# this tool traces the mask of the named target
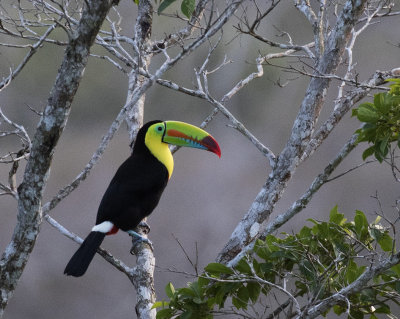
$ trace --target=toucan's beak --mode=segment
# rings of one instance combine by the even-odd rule
[[[175,121],[164,121],[165,127],[164,135],[162,139],[162,142],[175,145],[180,146],[196,148],[207,150],[216,154],[221,158],[221,153],[220,148],[217,142],[210,134],[203,130],[197,127],[183,122]]]

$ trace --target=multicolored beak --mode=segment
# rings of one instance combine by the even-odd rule
[[[221,157],[221,153],[220,148],[217,142],[210,134],[203,130],[197,127],[183,122],[175,121],[165,121],[165,130],[162,138],[162,142],[175,145],[180,146],[196,148],[207,150],[214,153],[220,157]]]

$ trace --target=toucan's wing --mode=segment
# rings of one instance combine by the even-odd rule
[[[133,229],[145,217],[150,214],[157,205],[159,200],[168,180],[168,173],[165,167],[158,161],[154,158],[145,158],[141,156],[131,156],[119,168],[106,191],[101,201],[98,212],[96,224],[99,224],[105,221],[110,221],[117,227],[123,230]]]

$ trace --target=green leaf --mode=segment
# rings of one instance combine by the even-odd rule
[[[181,288],[178,290],[180,295],[181,295],[185,297],[193,298],[196,297],[196,294],[194,290],[186,287],[182,288]]]
[[[191,289],[195,292],[196,296],[201,298],[203,295],[204,291],[203,287],[200,286],[198,282],[199,281],[196,281],[192,282],[188,284],[190,288]]]
[[[170,282],[166,285],[165,290],[165,291],[167,295],[170,299],[172,299],[175,293],[175,290],[171,282]]]
[[[376,144],[378,145],[376,145],[374,154],[376,159],[380,162],[378,163],[382,163],[384,158],[382,156],[381,152],[379,150],[379,143]]]
[[[379,116],[375,109],[373,104],[371,103],[362,103],[357,110],[357,117],[361,122],[376,123],[379,118]]]
[[[392,267],[391,266],[391,270],[395,272],[398,278],[399,276],[400,278],[400,264],[397,265]]]
[[[362,266],[358,267],[356,263],[352,260],[350,260],[347,266],[346,271],[346,278],[348,283],[352,283],[353,282],[364,272],[365,268],[365,266]]]
[[[247,288],[248,292],[250,298],[253,303],[256,303],[259,297],[261,290],[261,285],[256,282],[250,282],[247,284]]]
[[[333,310],[336,315],[340,315],[346,311],[346,309],[338,305],[334,305],[333,308]]]
[[[364,314],[359,310],[352,307],[350,310],[350,316],[348,316],[348,318],[357,319],[362,319],[364,318]]]
[[[241,300],[242,299],[236,297],[232,297],[232,302],[234,306],[238,309],[245,309],[247,308],[247,304]]]
[[[184,312],[179,316],[176,318],[183,319],[188,319],[192,318],[192,314],[193,314],[192,310],[189,310]]]
[[[368,235],[368,222],[365,215],[362,211],[356,210],[356,215],[354,219],[355,225],[356,234],[357,234],[359,239],[361,240],[365,240],[366,235]]]
[[[373,155],[375,151],[375,146],[375,145],[368,148],[362,153],[362,158],[364,162],[368,157]]]
[[[238,291],[237,293],[237,297],[246,305],[245,308],[245,309],[247,308],[247,304],[250,297],[249,298],[249,293],[247,287],[243,286],[241,286]]]
[[[229,293],[236,290],[240,284],[238,283],[218,283],[220,284],[214,286],[215,299],[215,303],[217,304],[222,308],[226,299],[227,298]]]
[[[156,318],[159,319],[165,319],[163,318],[167,319],[171,318],[173,314],[173,310],[168,308],[160,310],[159,310],[156,315]]]
[[[360,300],[364,303],[372,302],[371,303],[376,300],[376,296],[377,294],[375,290],[371,288],[365,288],[367,289],[363,289],[360,294]]]
[[[383,114],[387,114],[390,110],[391,108],[391,104],[389,100],[384,98],[389,94],[385,93],[374,94],[374,104],[376,108],[379,112]]]
[[[386,156],[388,152],[388,146],[389,140],[391,136],[392,135],[386,135],[381,141],[379,145],[379,150],[383,156]]]
[[[199,277],[198,279],[198,283],[199,287],[201,287],[202,288],[210,283],[210,280],[202,277]]]
[[[379,110],[379,109],[384,103],[384,93],[379,93],[374,95],[374,103],[373,103],[378,110]]]
[[[254,247],[254,252],[261,258],[265,260],[269,259],[270,251],[267,246],[264,242],[258,239],[257,240]]]
[[[173,3],[177,0],[165,0],[163,1],[162,1],[158,9],[157,13],[159,14],[163,11]]]
[[[184,15],[188,18],[190,18],[193,13],[193,12],[195,8],[195,0],[183,0],[181,6],[181,10]]]
[[[345,217],[344,219],[344,214],[340,214],[338,211],[338,206],[336,205],[330,212],[330,217],[329,221],[332,223],[339,225],[343,225],[347,219]]]
[[[300,230],[299,234],[300,236],[298,237],[303,238],[310,238],[312,237],[312,233],[311,228],[305,226]]]
[[[371,227],[369,231],[372,238],[378,242],[379,242],[379,241],[382,237],[384,233],[382,230],[380,230],[375,224],[375,227]]]
[[[151,309],[153,309],[162,307],[164,308],[169,306],[169,302],[163,301],[158,301],[154,303]]]
[[[303,260],[299,265],[299,269],[304,276],[310,281],[315,281],[316,277],[316,275],[313,266],[310,261],[306,260]]]
[[[247,262],[244,258],[242,258],[235,267],[235,269],[244,274],[252,275],[252,273],[251,268]]]
[[[378,241],[378,243],[382,249],[383,251],[388,252],[392,250],[393,244],[393,239],[385,232]]]
[[[218,263],[210,263],[205,267],[205,271],[213,275],[219,276],[221,274],[233,274],[233,270],[230,268],[222,264]]]

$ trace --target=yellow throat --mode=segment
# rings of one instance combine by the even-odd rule
[[[145,144],[152,154],[154,156],[165,166],[168,171],[169,179],[173,173],[174,163],[173,157],[169,149],[168,144],[162,142],[160,136],[161,135],[156,134],[154,130],[149,129],[145,137]]]

